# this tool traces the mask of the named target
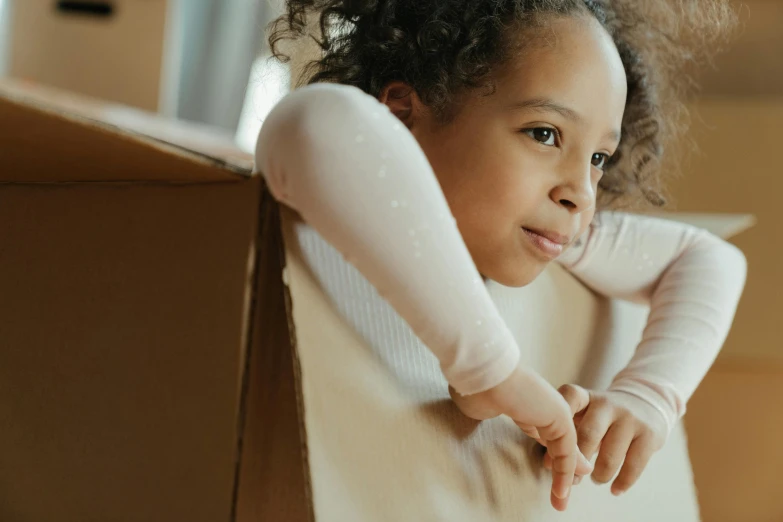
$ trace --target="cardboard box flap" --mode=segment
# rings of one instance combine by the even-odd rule
[[[282,214],[291,340],[302,434],[289,427],[287,437],[270,432],[252,447],[270,446],[281,453],[287,441],[301,435],[306,454],[298,457],[289,450],[289,466],[305,466],[305,483],[266,501],[261,511],[270,520],[304,497],[311,499],[315,519],[353,521],[373,520],[528,521],[604,520],[608,522],[673,520],[695,522],[700,519],[683,425],[677,424],[666,446],[658,452],[635,487],[620,498],[587,480],[575,490],[567,513],[556,513],[549,505],[549,473],[541,469],[541,455],[505,417],[479,423],[464,418],[451,403],[436,359],[374,288],[333,247],[285,207]],[[508,288],[490,281],[487,289],[522,348],[523,361],[555,385],[573,381],[591,388],[604,389],[631,358],[646,323],[648,308],[631,303],[606,299],[591,292],[558,265],[551,266],[527,288]],[[753,217],[744,215],[695,215],[668,213],[659,217],[696,224],[724,238],[752,225]],[[563,328],[563,317],[568,317],[568,328]],[[302,515],[289,520],[308,520]]]
[[[756,219],[754,215],[748,214],[706,213],[672,212],[653,213],[652,215],[659,217],[692,225],[706,230],[724,239],[728,239],[736,236],[752,227],[756,224]]]
[[[0,183],[0,410],[0,522],[105,520],[214,522],[231,520],[237,462],[242,391],[252,309],[262,178],[238,178],[238,182],[173,184],[156,182],[116,183]]]
[[[506,417],[478,423],[465,419],[451,403],[437,360],[369,283],[339,253],[293,213],[284,209],[282,221],[286,254],[286,279],[289,290],[295,367],[299,382],[307,481],[297,495],[280,496],[277,507],[263,514],[282,512],[297,497],[312,497],[315,519],[348,521],[383,520],[448,520],[452,522],[492,521],[496,522],[601,520],[606,522],[671,520],[694,522],[700,520],[684,432],[678,423],[665,448],[658,452],[635,487],[619,498],[588,480],[575,489],[567,513],[556,513],[549,505],[549,474],[541,468],[541,455]],[[557,385],[572,381],[596,389],[604,389],[632,355],[645,324],[648,308],[630,303],[605,299],[591,292],[558,265],[552,265],[527,288],[509,288],[490,282],[487,289],[522,349],[523,362]],[[563,318],[568,317],[568,328],[563,328]]]
[[[4,166],[0,173],[0,183],[75,182],[155,182],[194,183],[239,181],[251,175],[252,157],[239,151],[222,136],[213,131],[179,122],[167,121],[156,116],[114,105],[89,100],[49,89],[21,86],[17,83],[3,82],[0,86],[0,159]]]

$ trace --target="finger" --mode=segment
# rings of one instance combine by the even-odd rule
[[[600,444],[612,424],[614,420],[614,414],[611,409],[603,407],[600,403],[593,402],[576,428],[578,440],[578,445],[581,452],[588,460],[591,460],[598,450]]]
[[[575,471],[575,476],[582,476],[590,474],[593,470],[594,466],[579,452],[577,456],[577,465]],[[543,466],[547,469],[551,470],[553,465],[553,461],[551,457],[548,452],[544,456],[543,462]]]
[[[553,457],[551,470],[552,476],[552,494],[559,499],[567,499],[570,494],[570,489],[573,482],[576,460],[575,455],[572,453],[571,455],[563,454]]]
[[[583,476],[579,476],[575,475],[573,484],[576,485],[580,484],[583,478]]]
[[[557,510],[562,512],[566,510],[568,504],[569,498],[567,497],[563,499],[559,498],[552,492],[550,496],[550,501],[553,507]]]
[[[636,482],[645,468],[655,451],[655,447],[651,439],[645,436],[634,439],[629,448],[622,468],[618,476],[613,483],[611,489],[612,494],[619,495],[631,488]]]
[[[630,446],[636,434],[635,426],[630,422],[617,422],[610,427],[602,443],[592,476],[594,482],[601,484],[609,482],[619,469],[623,462]]]
[[[580,452],[582,451],[577,451],[577,463],[575,471],[575,475],[582,476],[590,474],[594,469],[593,464]]]
[[[529,437],[535,440],[540,443],[541,439],[538,431],[536,427],[516,422],[516,425]]]
[[[540,435],[547,443],[547,451],[552,458],[552,473],[553,477],[552,490],[553,498],[566,499],[569,495],[577,462],[576,433],[571,418],[566,415],[559,416],[553,423],[547,426],[538,428]],[[552,504],[558,510],[564,509],[564,503],[558,502]]]
[[[590,404],[590,397],[589,392],[580,386],[573,384],[566,384],[557,389],[569,405],[572,415],[572,417],[583,411]]]

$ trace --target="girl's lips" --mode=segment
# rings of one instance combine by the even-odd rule
[[[523,227],[523,230],[530,241],[536,248],[548,257],[553,259],[561,255],[569,239],[568,237],[554,232],[534,230]]]

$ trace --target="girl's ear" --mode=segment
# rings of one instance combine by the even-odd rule
[[[401,81],[395,81],[386,85],[382,90],[378,98],[380,102],[388,106],[390,110],[408,129],[412,130],[416,125],[421,123],[423,118],[427,112],[427,108],[421,100],[413,87]]]

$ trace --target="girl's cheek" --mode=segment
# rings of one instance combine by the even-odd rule
[[[591,211],[587,215],[583,216],[580,226],[578,237],[581,237],[587,230],[592,222],[595,212]]]

